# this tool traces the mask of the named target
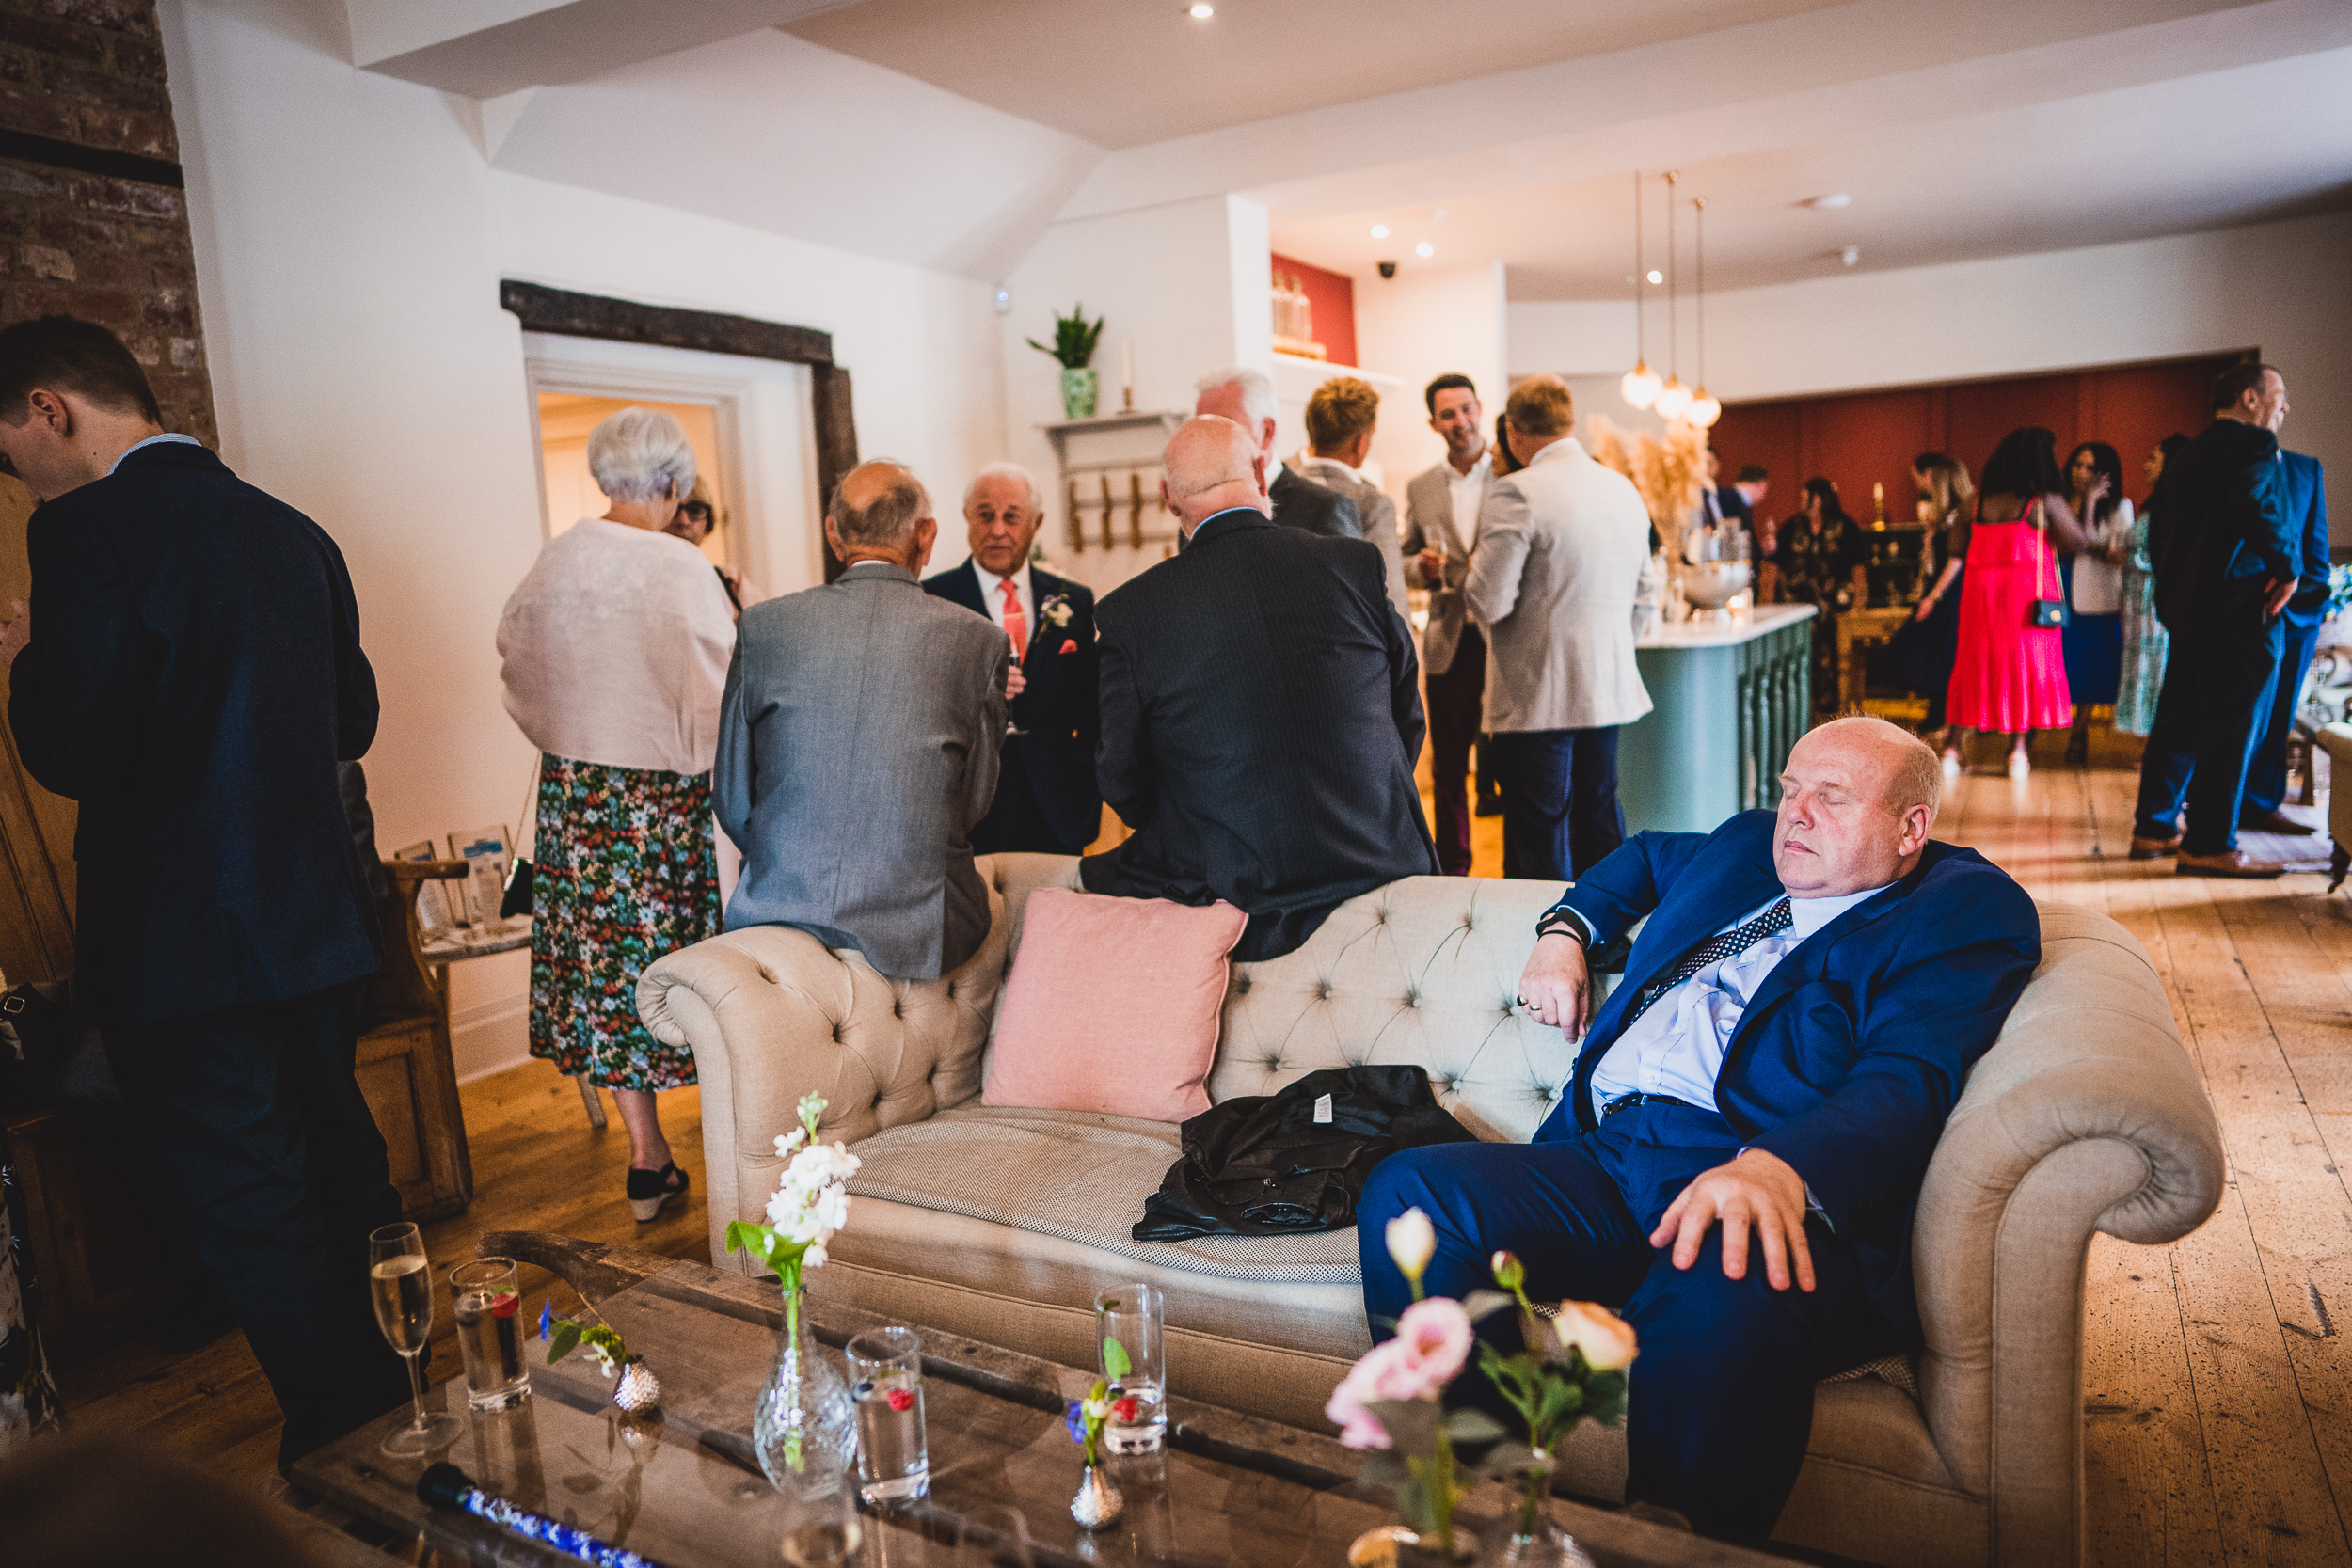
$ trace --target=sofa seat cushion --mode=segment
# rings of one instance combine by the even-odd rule
[[[980,1220],[1055,1238],[1154,1267],[1259,1284],[1358,1288],[1359,1278],[1355,1230],[1265,1237],[1200,1237],[1174,1243],[1137,1243],[1130,1229],[1181,1152],[1179,1128],[1172,1124],[1094,1113],[966,1106],[918,1123],[885,1130],[852,1146],[863,1165],[850,1183],[850,1194]],[[854,1207],[850,1234],[858,1228]]]

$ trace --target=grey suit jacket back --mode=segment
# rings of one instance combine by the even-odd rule
[[[713,788],[720,824],[745,855],[740,879],[726,911],[727,928],[772,923],[802,927],[833,947],[856,947],[885,976],[935,979],[976,952],[991,926],[988,889],[976,869],[968,833],[993,801],[1007,719],[1008,641],[987,618],[923,592],[914,574],[870,561],[853,565],[835,582],[746,608],[723,698]]]
[[[1384,562],[1389,597],[1400,615],[1409,619],[1395,504],[1391,498],[1355,470],[1335,460],[1309,455],[1301,460],[1298,470],[1305,477],[1346,498],[1356,506],[1364,539],[1379,547]]]

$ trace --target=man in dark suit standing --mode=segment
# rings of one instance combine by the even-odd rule
[[[1274,455],[1279,405],[1271,379],[1264,372],[1236,365],[1215,372],[1197,384],[1196,416],[1215,416],[1228,420],[1248,432],[1264,465],[1273,523],[1314,533],[1347,538],[1364,538],[1364,524],[1353,500],[1290,470]]]
[[[1358,1211],[1367,1315],[1377,1337],[1411,1298],[1382,1241],[1388,1222],[1415,1208],[1433,1223],[1437,1245],[1421,1285],[1431,1295],[1460,1297],[1490,1282],[1490,1254],[1514,1249],[1534,1299],[1590,1299],[1622,1311],[1638,1334],[1628,1423],[1628,1497],[1678,1511],[1703,1533],[1759,1544],[1769,1537],[1804,1462],[1817,1381],[1923,1341],[1912,1280],[1910,1226],[1921,1181],[1972,1062],[1990,1048],[2039,960],[2039,917],[2026,893],[1977,853],[1929,840],[1942,785],[1937,754],[1884,720],[1849,717],[1810,732],[1789,754],[1777,812],[1746,811],[1708,834],[1642,832],[1586,872],[1545,917],[1518,989],[1534,1020],[1581,1044],[1566,1094],[1528,1145],[1467,1144],[1407,1149],[1375,1169]],[[1616,943],[1644,920],[1618,985],[1595,1010],[1586,954]],[[1488,1318],[1481,1333],[1517,1350],[1517,1316]]]
[[[2222,372],[2214,386],[2214,421],[2168,465],[2151,503],[2155,611],[2171,635],[2163,687],[2143,754],[2131,851],[2136,859],[2176,853],[2182,875],[2276,879],[2284,863],[2252,859],[2235,847],[2241,801],[2253,747],[2269,716],[2283,652],[2281,612],[2296,592],[2304,560],[2305,537],[2286,512],[2278,479],[2278,431],[2290,409],[2285,384],[2275,367],[2246,362]]]
[[[2297,702],[2315,650],[2329,591],[2329,539],[2321,464],[2313,457],[2281,449],[2276,477],[2286,519],[2302,539],[2301,567],[2296,589],[2282,615],[2282,657],[2267,718],[2255,745],[2239,816],[2240,828],[2290,835],[2311,835],[2318,830],[2285,815],[2281,810],[2286,795],[2286,751]]]
[[[34,602],[0,630],[0,659],[12,660],[9,721],[24,765],[44,786],[78,801],[78,995],[96,1013],[119,1087],[199,1254],[223,1285],[284,1413],[281,1466],[398,1402],[407,1380],[374,1325],[368,1295],[368,1232],[401,1218],[384,1143],[354,1078],[360,981],[378,966],[377,924],[339,790],[337,763],[359,758],[376,733],[377,697],[344,562],[331,538],[303,515],[239,480],[211,451],[165,432],[145,374],[109,331],[56,316],[0,330],[0,451],[40,503],[27,527]]]
[[[971,831],[975,854],[1018,851],[1078,855],[1101,832],[1101,800],[1094,774],[1094,750],[1099,734],[1093,595],[1089,589],[1032,565],[1029,555],[1042,519],[1038,488],[1028,470],[1009,462],[983,467],[965,495],[970,560],[923,581],[927,593],[989,617],[1008,637],[1010,653],[1023,677],[1023,689],[1013,700],[993,802],[986,817]]]
[[[1410,633],[1388,601],[1381,554],[1366,541],[1321,539],[1269,524],[1263,456],[1251,434],[1219,417],[1188,420],[1168,442],[1162,495],[1192,543],[1100,602],[1102,736],[1096,768],[1106,800],[1136,832],[1116,848],[1081,863],[1088,891],[1201,905],[1225,899],[1250,917],[1233,957],[1252,962],[1297,949],[1339,903],[1393,879],[1438,870],[1413,772],[1425,730]]]

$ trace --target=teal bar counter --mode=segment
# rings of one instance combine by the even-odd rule
[[[1648,715],[1621,730],[1618,753],[1619,797],[1628,830],[1710,831],[1739,810],[1777,805],[1777,777],[1789,751],[1810,723],[1811,605],[1782,605],[1733,612],[1729,621],[1695,620],[1658,627],[1636,642],[1639,670],[1655,707]]]

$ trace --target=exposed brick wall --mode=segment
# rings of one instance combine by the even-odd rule
[[[36,156],[0,146],[0,324],[59,311],[102,323],[119,333],[149,372],[169,427],[216,445],[217,436],[203,350],[184,198],[160,166],[143,170],[151,180],[74,167],[70,150]],[[0,0],[0,128],[102,153],[127,154],[177,169],[178,149],[152,0]]]

